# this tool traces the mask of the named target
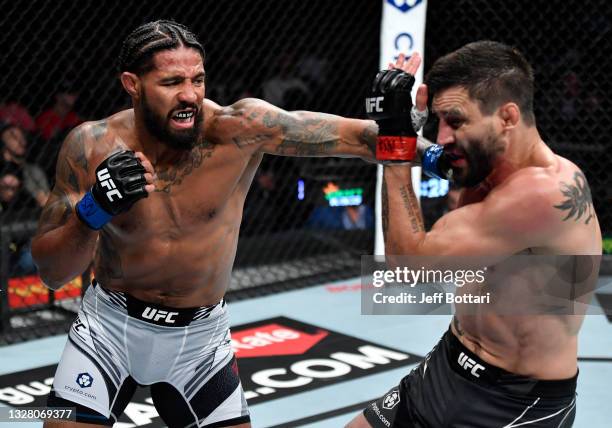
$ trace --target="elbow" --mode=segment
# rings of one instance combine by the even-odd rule
[[[73,278],[63,278],[58,276],[56,271],[54,273],[53,269],[47,268],[37,263],[39,276],[44,284],[50,289],[54,290],[58,290],[71,280]]]
[[[44,284],[49,288],[53,290],[57,290],[70,281],[71,278],[64,278],[57,274],[61,273],[56,269],[52,265],[41,251],[40,247],[37,245],[36,240],[33,240],[31,249],[33,260],[37,267],[39,276]]]

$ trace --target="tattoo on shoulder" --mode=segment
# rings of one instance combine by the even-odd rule
[[[563,221],[573,219],[577,222],[584,220],[584,224],[588,224],[594,216],[594,212],[591,193],[585,175],[580,171],[575,171],[573,179],[573,183],[560,182],[560,191],[566,199],[562,203],[553,206],[567,214]]]
[[[311,117],[303,118],[298,118],[289,113],[281,111],[282,112],[266,112],[261,120],[264,126],[270,129],[279,128],[282,136],[282,143],[276,148],[276,153],[283,155],[309,156],[324,155],[333,153],[340,141],[338,134],[338,128],[336,123],[332,120],[327,118],[325,114],[321,114],[313,113]]]

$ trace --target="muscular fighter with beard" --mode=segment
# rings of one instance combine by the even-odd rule
[[[424,228],[420,209],[412,188],[410,165],[386,165],[384,174],[383,196],[386,254],[459,258],[463,256],[477,256],[482,259],[506,258],[519,253],[543,255],[591,255],[595,261],[602,250],[601,233],[584,174],[574,163],[555,154],[542,140],[537,128],[533,108],[533,74],[530,65],[519,51],[500,43],[484,41],[469,44],[437,60],[427,74],[426,81],[417,91],[416,106],[423,111],[430,94],[432,110],[439,120],[437,141],[451,159],[452,179],[463,188],[457,208],[440,218],[427,233]],[[450,328],[424,361],[382,398],[374,402],[348,425],[352,428],[375,427],[568,427],[572,425],[576,408],[577,356],[578,334],[583,318],[581,313],[512,312],[512,307],[504,308],[504,296],[511,296],[527,308],[539,290],[548,285],[548,278],[536,274],[533,281],[538,288],[534,294],[505,277],[503,281],[486,285],[494,287],[502,312],[491,311],[481,305],[458,305]],[[419,61],[401,56],[387,74],[408,82]],[[541,273],[546,266],[534,265],[531,272]],[[395,98],[394,91],[386,91],[385,98]]]
[[[48,405],[77,408],[77,422],[47,421],[46,426],[81,427],[90,424],[112,425],[122,413],[138,384],[151,386],[151,396],[160,415],[170,427],[202,426],[251,426],[229,339],[228,318],[223,297],[229,285],[245,198],[263,153],[291,156],[348,156],[372,159],[377,129],[373,121],[349,119],[321,113],[284,111],[261,100],[245,99],[224,108],[205,98],[204,48],[185,27],[170,21],[156,21],[137,28],[124,41],[119,61],[121,83],[132,99],[134,108],[76,128],[66,139],[59,155],[56,184],[42,215],[32,249],[43,281],[55,289],[85,270],[92,260],[96,279],[86,293],[57,370]]]

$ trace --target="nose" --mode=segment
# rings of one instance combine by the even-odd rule
[[[196,91],[194,87],[191,83],[185,83],[181,89],[178,95],[179,101],[193,104],[197,102],[198,96]]]
[[[455,138],[454,131],[451,127],[446,124],[441,120],[438,128],[437,143],[441,145],[451,144],[455,142]]]

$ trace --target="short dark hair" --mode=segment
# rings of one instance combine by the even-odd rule
[[[149,71],[153,68],[153,64],[152,60],[154,53],[163,50],[167,50],[176,49],[182,46],[192,48],[199,51],[204,62],[205,52],[203,47],[192,32],[186,27],[180,24],[170,20],[159,20],[141,25],[130,33],[123,42],[118,61],[118,71],[122,72],[126,71],[138,74],[143,74]]]
[[[523,121],[530,126],[535,125],[535,119],[533,107],[534,79],[532,68],[526,59],[517,49],[501,43],[492,41],[478,41],[466,45],[438,59],[427,74],[425,81],[428,87],[430,98],[440,91],[457,86],[465,88],[471,98],[478,101],[481,111],[485,114],[490,115],[502,104],[508,102],[515,102],[521,110]]]

